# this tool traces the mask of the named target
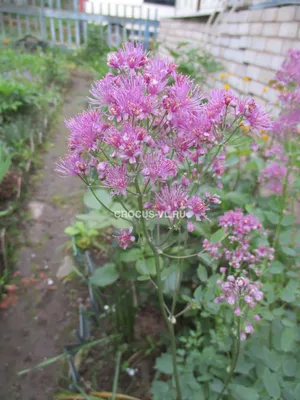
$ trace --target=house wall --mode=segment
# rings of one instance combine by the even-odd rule
[[[219,72],[207,80],[208,87],[222,88],[226,82],[238,93],[251,95],[270,104],[276,102],[278,92],[268,86],[269,80],[273,79],[275,72],[281,65],[288,48],[300,48],[300,6],[289,6],[278,8],[270,8],[262,10],[250,10],[235,12],[227,12],[222,15],[219,23],[208,26],[205,20],[199,18],[171,19],[162,19],[158,40],[162,43],[160,49],[161,55],[169,55],[165,47],[175,48],[180,41],[188,41],[193,45],[211,52],[222,64],[225,72],[232,74],[232,76],[221,77]]]

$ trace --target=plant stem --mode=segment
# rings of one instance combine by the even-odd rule
[[[116,366],[114,378],[112,393],[112,400],[116,400],[116,396],[118,385],[119,375],[122,352],[121,350],[118,350],[116,360]]]
[[[114,218],[118,219],[118,218],[113,211],[108,208],[99,198],[96,194],[92,187],[90,185],[89,187],[91,192],[96,199],[100,204],[102,206],[111,214],[115,217]],[[126,218],[120,216],[120,218],[127,221],[131,223],[133,223],[134,222]]]
[[[237,337],[234,341],[233,346],[233,355],[227,380],[226,381],[222,390],[217,398],[217,400],[221,399],[233,376],[237,363],[239,355],[240,347],[240,325],[241,321],[240,317],[238,317],[237,328]]]
[[[273,248],[275,248],[275,250],[278,246],[278,242],[281,229],[281,225],[284,214],[284,210],[286,205],[287,195],[288,183],[288,179],[290,171],[290,168],[288,164],[286,175],[284,179],[282,193],[281,203],[281,207],[279,217],[278,222],[275,233],[273,244]]]
[[[181,390],[180,386],[179,377],[177,366],[176,353],[176,342],[173,324],[169,320],[166,312],[164,300],[163,295],[163,285],[161,277],[160,263],[159,254],[156,247],[150,238],[146,227],[145,220],[143,216],[143,196],[139,187],[137,179],[136,178],[135,184],[137,193],[139,194],[138,199],[138,205],[141,212],[141,222],[143,233],[148,244],[152,250],[154,255],[155,261],[156,274],[156,278],[158,297],[161,312],[165,323],[168,328],[170,336],[171,342],[172,359],[174,376],[175,380],[177,395],[177,400],[182,400]]]

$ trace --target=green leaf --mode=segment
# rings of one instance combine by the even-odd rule
[[[210,243],[214,244],[218,242],[221,242],[228,236],[229,232],[225,232],[224,228],[221,228],[213,234],[210,238]]]
[[[296,387],[294,392],[295,396],[295,399],[300,399],[300,383],[298,383]]]
[[[64,233],[71,236],[75,236],[75,235],[79,234],[79,230],[74,227],[70,226],[71,227],[67,227],[64,231]]]
[[[150,257],[145,260],[146,262],[146,264],[148,272],[151,276],[155,276],[156,274],[156,270],[155,257]]]
[[[233,166],[239,163],[240,159],[240,157],[234,154],[230,155],[226,160],[226,166],[228,167]]]
[[[197,274],[200,280],[200,281],[205,282],[206,282],[208,277],[206,268],[202,265],[200,264],[197,269]]]
[[[145,281],[150,279],[150,276],[148,275],[142,275],[138,277],[137,280],[140,281]]]
[[[113,263],[108,263],[103,266],[96,269],[94,273],[89,279],[90,283],[95,286],[104,287],[113,283],[119,278],[119,274],[117,270],[116,265]]]
[[[273,261],[270,266],[269,269],[269,271],[273,274],[279,274],[283,272],[284,270],[284,265],[279,261]]]
[[[136,263],[136,270],[142,275],[147,275],[149,280],[149,275],[147,267],[144,260],[138,260]]]
[[[126,262],[133,262],[142,257],[141,250],[137,248],[132,248],[134,249],[125,250],[121,253],[120,258],[121,261]]]
[[[163,289],[164,293],[168,294],[173,293],[176,289],[178,281],[178,269],[173,267],[169,267],[171,268],[167,268],[167,273],[163,282],[164,287]]]
[[[290,303],[296,300],[296,296],[298,289],[299,284],[298,280],[290,280],[286,286],[281,290],[280,295],[281,300]]]
[[[275,225],[277,225],[279,221],[279,215],[271,211],[265,211],[264,213],[266,217],[269,222]]]
[[[282,365],[283,371],[285,376],[292,377],[296,375],[297,369],[297,362],[295,358],[288,358],[290,359],[285,359]]]
[[[286,328],[282,331],[281,338],[281,347],[284,352],[292,352],[294,349],[294,347],[296,339],[296,329],[294,328]]]
[[[155,367],[159,372],[167,374],[172,374],[173,372],[172,355],[168,353],[165,353],[156,359]]]
[[[282,247],[281,249],[283,253],[291,257],[296,257],[297,255],[296,251],[294,249],[286,247]]]
[[[248,201],[248,198],[243,194],[239,192],[228,192],[222,199],[231,201],[233,203],[240,206],[244,206]]]
[[[195,291],[194,293],[194,297],[196,301],[201,301],[203,300],[204,292],[203,294],[203,289],[200,285]]]
[[[284,231],[279,234],[279,242],[282,247],[286,247],[291,243],[292,235],[290,230],[288,231]]]
[[[235,400],[259,400],[259,395],[255,389],[246,387],[238,384],[233,384],[229,385],[232,392],[232,394]]]
[[[281,223],[282,226],[290,226],[294,224],[295,223],[295,219],[294,215],[286,215],[284,216],[283,217]]]
[[[99,210],[103,208],[104,207],[100,204],[91,191],[89,191],[84,194],[84,203],[87,207],[92,209]],[[109,208],[113,201],[111,196],[108,190],[100,189],[99,189],[94,190],[94,191],[96,195],[101,201],[105,206]]]
[[[280,368],[281,364],[281,359],[279,355],[273,350],[269,350],[267,347],[263,347],[263,353],[262,358],[265,363],[268,367],[274,371],[278,370]]]
[[[19,372],[18,371],[18,375],[22,375],[37,369],[43,368],[65,357],[65,353],[63,353],[59,355],[46,360],[45,360],[37,365],[31,368],[23,370]]]
[[[276,374],[269,372],[271,371],[267,368],[266,367],[263,376],[263,382],[266,389],[268,393],[271,397],[276,399],[280,398],[281,392],[281,390],[277,379]]]

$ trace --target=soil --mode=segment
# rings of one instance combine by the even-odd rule
[[[31,199],[24,205],[31,217],[20,222],[22,246],[19,252],[15,276],[16,290],[13,296],[14,300],[6,310],[0,310],[0,330],[1,334],[0,349],[1,358],[0,367],[0,400],[51,400],[58,387],[57,383],[60,377],[60,368],[55,364],[19,377],[17,373],[22,370],[33,366],[60,353],[64,345],[73,341],[70,332],[74,327],[74,319],[77,311],[72,303],[70,284],[64,284],[56,278],[56,274],[65,257],[64,243],[67,239],[64,230],[71,222],[81,206],[84,187],[80,180],[75,178],[63,179],[54,171],[56,162],[66,151],[66,131],[64,120],[86,108],[86,97],[92,79],[84,73],[77,73],[72,74],[72,85],[67,94],[65,103],[62,107],[60,119],[51,133],[51,149],[44,156],[44,168],[37,173],[35,186],[30,190]]]

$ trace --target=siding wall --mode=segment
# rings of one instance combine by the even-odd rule
[[[276,102],[277,92],[269,87],[265,92],[269,80],[274,78],[275,72],[283,62],[285,53],[291,48],[300,48],[300,6],[289,6],[278,8],[270,8],[262,10],[250,10],[235,12],[227,12],[223,14],[218,23],[208,26],[205,20],[199,18],[171,19],[162,19],[158,40],[161,42],[160,51],[161,55],[169,55],[164,46],[175,48],[180,41],[188,41],[194,46],[202,47],[212,53],[224,66],[224,71],[233,74],[223,79],[218,73],[207,81],[208,87],[223,87],[227,82],[232,89],[242,94],[249,94],[269,104]]]

